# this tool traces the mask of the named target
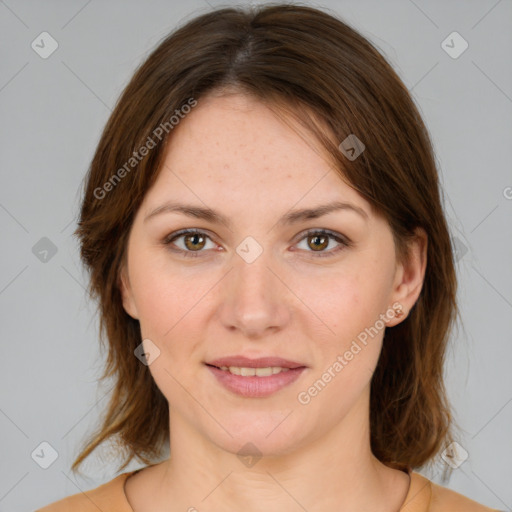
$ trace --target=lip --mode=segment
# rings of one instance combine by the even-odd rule
[[[289,385],[297,379],[307,367],[301,367],[287,370],[289,371],[264,377],[252,376],[245,377],[232,374],[227,370],[222,370],[214,366],[207,366],[208,370],[215,376],[219,383],[223,385],[226,389],[238,395],[249,398],[261,398],[269,396]]]
[[[253,359],[237,355],[238,356],[233,356],[221,358],[215,360],[207,363],[206,364],[218,367],[219,368],[223,366],[229,366],[253,368],[278,367],[294,369],[306,366],[303,364],[293,361],[277,357],[265,357]]]
[[[240,396],[254,398],[263,398],[271,395],[291,384],[300,377],[300,376],[307,367],[296,362],[275,357],[266,357],[254,359],[250,359],[242,356],[235,356],[217,359],[209,363],[205,363],[207,368],[226,389]],[[249,376],[245,377],[238,375],[231,374],[229,371],[220,369],[221,366],[232,366],[252,368],[277,367],[288,368],[288,371],[263,377],[253,376]]]

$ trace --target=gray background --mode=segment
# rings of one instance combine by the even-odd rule
[[[90,431],[105,403],[107,390],[96,386],[103,359],[98,347],[95,305],[87,301],[84,287],[87,279],[79,261],[77,244],[72,237],[79,205],[79,188],[111,108],[136,67],[175,25],[220,4],[214,0],[168,1],[26,1],[0,0],[1,72],[0,76],[1,158],[0,224],[2,236],[0,283],[1,338],[2,342],[0,406],[0,511],[29,511],[65,496],[95,487],[115,476],[115,464],[92,455],[84,468],[90,479],[76,479],[69,469],[80,440]],[[373,42],[392,63],[415,98],[431,131],[439,163],[451,230],[459,250],[458,267],[463,324],[455,335],[446,366],[447,387],[459,422],[466,434],[458,441],[470,455],[445,485],[493,508],[512,510],[512,430],[512,271],[512,129],[512,4],[511,0],[441,1],[400,0],[383,2],[369,1],[326,1],[309,5],[331,8]],[[43,60],[30,45],[44,30],[50,33],[60,46],[51,56]],[[45,440],[58,452],[58,457],[48,469],[42,469],[30,455]],[[440,44],[455,30],[470,44],[458,58],[450,57]],[[42,262],[32,249],[45,236],[58,250]],[[439,484],[439,470],[424,474]]]

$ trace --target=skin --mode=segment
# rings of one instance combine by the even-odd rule
[[[384,218],[374,213],[367,201],[341,179],[310,135],[282,121],[262,103],[241,94],[211,95],[200,100],[197,107],[175,128],[166,151],[164,165],[153,187],[147,193],[131,227],[126,264],[119,277],[125,311],[140,322],[142,339],[150,339],[161,352],[148,368],[169,403],[171,458],[131,476],[124,485],[127,498],[134,511],[286,511],[365,510],[395,512],[404,501],[410,484],[408,474],[385,466],[371,453],[369,431],[369,386],[381,349],[384,328],[306,405],[299,403],[297,395],[306,390],[350,347],[353,340],[398,301],[405,314],[399,319],[386,317],[386,325],[392,326],[404,320],[421,292],[426,262],[426,235],[419,230],[407,261],[398,263],[390,227]],[[279,356],[308,366],[296,382],[266,398],[245,398],[227,391],[206,368],[204,362],[239,353],[248,357]],[[367,213],[367,219],[348,208],[290,226],[278,226],[277,220],[292,209],[315,207],[338,199],[358,206]],[[144,222],[147,214],[170,199],[213,209],[228,217],[232,227],[175,213],[161,213]],[[173,246],[200,256],[186,258],[162,243],[169,234],[185,228],[197,228],[210,237],[203,239],[180,237]],[[306,235],[304,230],[326,228],[351,239],[352,245],[334,253],[340,242],[328,237],[328,246]],[[264,251],[253,263],[247,263],[235,250],[248,235],[254,238]],[[244,465],[236,453],[250,441],[263,456],[252,468]]]

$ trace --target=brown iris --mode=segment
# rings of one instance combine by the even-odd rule
[[[194,233],[190,234],[185,234],[184,238],[184,242],[187,248],[191,250],[199,250],[203,248],[205,244],[205,236],[201,234],[197,233]],[[195,240],[199,239],[203,241],[202,242],[198,242],[196,241],[189,244],[190,239],[194,239]],[[200,247],[198,247],[194,244],[200,244]]]
[[[329,236],[325,235],[310,235],[312,236],[308,236],[308,244],[312,239],[315,240],[323,240],[323,244],[321,241],[321,245],[319,245],[311,246],[311,248],[315,249],[315,252],[318,248],[320,250],[324,249],[328,246],[328,242]]]

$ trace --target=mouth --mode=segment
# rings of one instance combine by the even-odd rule
[[[219,358],[205,364],[219,368],[229,368],[233,367],[236,368],[255,369],[270,368],[293,369],[306,366],[302,364],[291,360],[278,357],[262,357],[253,359],[240,355],[232,356]]]
[[[209,366],[225,371],[229,372],[234,375],[245,377],[257,376],[258,377],[266,377],[284,372],[290,371],[290,368],[276,367],[259,367],[255,368],[253,367],[223,366],[219,367],[212,365],[206,364]]]
[[[220,384],[231,392],[244,397],[260,398],[269,396],[294,382],[303,372],[307,367],[296,362],[275,357],[252,359],[240,356],[236,356],[214,360],[205,364]]]

